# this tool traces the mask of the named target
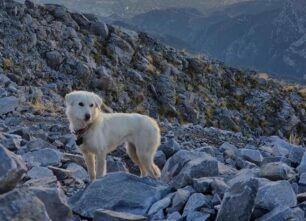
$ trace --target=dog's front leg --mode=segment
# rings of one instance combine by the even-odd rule
[[[97,175],[98,178],[104,176],[106,173],[106,156],[105,152],[101,151],[99,151],[96,156],[97,170],[96,169]]]
[[[87,168],[87,170],[89,174],[90,180],[92,181],[96,179],[95,161],[95,155],[91,153],[87,152],[83,152],[84,157]]]

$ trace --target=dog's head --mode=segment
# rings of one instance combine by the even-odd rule
[[[75,91],[70,93],[65,96],[66,108],[66,114],[68,118],[71,123],[78,127],[84,127],[93,122],[97,117],[100,111],[100,108],[102,104],[102,99],[96,94],[91,92],[83,91]]]

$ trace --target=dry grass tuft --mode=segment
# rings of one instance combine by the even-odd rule
[[[302,97],[306,99],[306,87],[301,89],[297,92],[302,96]]]
[[[152,75],[156,73],[156,68],[153,64],[149,63],[151,64],[147,65],[146,70],[148,73],[152,74]]]
[[[44,103],[40,100],[35,99],[35,100],[31,102],[31,107],[38,111],[42,111],[47,110],[47,108]]]
[[[257,76],[257,78],[265,80],[268,80],[270,78],[268,74],[266,73],[258,73]]]
[[[289,139],[289,143],[296,145],[299,145],[301,142],[301,137],[300,137],[296,134],[295,133],[291,133]]]
[[[14,64],[12,60],[13,59],[8,58],[4,58],[6,59],[3,59],[3,68],[6,70],[11,70],[13,68]]]

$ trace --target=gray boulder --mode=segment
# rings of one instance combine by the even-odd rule
[[[162,171],[161,176],[161,180],[165,182],[169,182],[173,179],[172,178],[176,176],[188,162],[194,159],[196,159],[202,156],[206,156],[206,154],[204,153],[194,152],[185,150],[181,150],[176,153],[168,160],[167,161]]]
[[[149,218],[152,220],[164,220],[165,219],[165,215],[164,210],[160,210],[151,217]]]
[[[262,162],[261,165],[267,164],[268,163],[279,162],[287,164],[288,166],[292,166],[292,161],[289,159],[285,157],[279,156],[277,157],[265,157]]]
[[[1,144],[8,149],[12,151],[14,151],[18,150],[21,146],[22,140],[21,136],[13,134],[9,134],[5,133],[1,134],[0,132],[0,144]]]
[[[296,194],[295,193],[292,188],[292,187],[288,181],[282,180],[284,181],[268,182],[267,182],[260,186],[256,198],[256,208],[268,210],[271,210],[279,206],[284,206],[291,207],[296,206],[297,202]]]
[[[302,173],[300,176],[299,180],[299,184],[305,186],[306,186],[306,173]]]
[[[106,39],[108,37],[109,33],[109,31],[107,25],[103,22],[92,22],[90,25],[90,31],[94,34],[100,36],[102,39]]]
[[[229,188],[229,187],[223,180],[219,178],[214,178],[216,179],[213,179],[210,185],[211,190],[212,194],[221,194],[223,197],[223,195]]]
[[[300,164],[301,161],[303,157],[305,150],[306,149],[300,146],[298,146],[292,145],[291,150],[289,154],[289,158],[292,162],[296,164]]]
[[[130,61],[131,63],[134,52],[134,50],[130,44],[126,41],[117,35],[113,33],[112,33],[110,37],[109,42],[106,49],[108,56],[116,60],[122,64],[130,64]]]
[[[283,206],[278,206],[280,207],[277,207],[268,213],[261,217],[255,220],[258,221],[286,221],[290,220],[299,221],[304,221],[304,211],[297,207],[298,208],[291,208]]]
[[[166,208],[170,205],[171,201],[171,198],[170,197],[166,197],[154,203],[151,207],[148,213],[149,216],[150,214],[150,216],[156,213],[160,210],[162,210]]]
[[[29,166],[41,166],[58,165],[60,164],[62,156],[62,153],[57,150],[49,148],[43,148],[45,149],[41,149],[31,152],[27,152],[26,154],[22,155],[23,158]]]
[[[229,187],[221,178],[209,177],[201,177],[203,178],[195,179],[193,181],[193,185],[194,189],[198,192],[205,193],[210,192],[214,194],[215,193],[222,194],[222,195],[226,192]]]
[[[59,181],[62,181],[66,179],[74,177],[72,175],[72,171],[70,171],[70,170],[57,167],[52,166],[48,166],[48,169],[50,169]]]
[[[261,155],[260,151],[251,149],[243,148],[244,149],[239,149],[239,155],[244,159],[253,163],[258,164],[262,162],[263,158],[262,153]]]
[[[178,152],[169,159],[166,163],[162,171],[161,179],[166,182],[171,186],[178,189],[192,183],[193,178],[196,178],[208,176],[217,176],[219,173],[218,166],[218,162],[216,159],[205,153],[199,152],[192,152],[183,150]]]
[[[305,202],[306,200],[306,194],[304,191],[303,193],[300,193],[297,195],[297,199],[298,203]]]
[[[182,217],[180,213],[176,211],[177,212],[175,212],[168,214],[167,219],[169,221],[177,221],[181,219]]]
[[[87,17],[82,14],[75,13],[71,13],[71,15],[74,20],[80,27],[84,28],[89,26],[90,22]]]
[[[231,158],[236,158],[236,153],[238,149],[237,147],[227,142],[224,143],[218,148],[223,152],[224,156]]]
[[[117,92],[118,88],[118,86],[116,82],[112,76],[111,75],[110,71],[103,66],[97,68],[96,73],[98,76],[98,78],[93,82],[92,83],[93,86],[98,89],[108,91]]]
[[[19,128],[11,129],[8,133],[11,135],[9,136],[15,135],[19,136],[23,139],[29,141],[30,139],[30,129],[27,127],[17,127]]]
[[[163,151],[166,156],[167,159],[171,157],[173,155],[182,148],[180,146],[173,137],[172,139],[171,137],[171,139],[167,139],[166,142],[160,145],[159,150]]]
[[[165,71],[167,72],[160,74],[162,75],[157,76],[157,79],[155,87],[157,93],[157,97],[156,98],[160,103],[161,108],[163,113],[177,114],[177,111],[175,107],[176,100],[176,96],[175,83],[168,73],[169,69]]]
[[[79,63],[78,61],[75,67],[74,66],[75,70],[75,74],[79,77],[84,80],[88,80],[91,75],[92,71],[89,65],[90,64],[85,63],[80,61]]]
[[[71,171],[71,176],[76,179],[83,180],[87,179],[88,177],[87,171],[81,166],[75,163],[70,163],[68,164],[66,169],[70,171]]]
[[[280,138],[277,136],[272,136],[268,138],[267,143],[269,145],[272,147],[274,156],[283,156],[288,157],[290,152],[291,152],[292,146],[292,145],[288,143],[284,140]]]
[[[114,157],[108,156],[107,159],[107,171],[108,173],[113,172],[128,172],[129,170],[127,168],[126,164],[120,159]]]
[[[119,212],[110,210],[102,209],[98,209],[95,213],[93,220],[94,221],[145,221],[149,220],[145,217],[140,215],[131,214],[126,212]]]
[[[192,183],[193,178],[196,178],[208,176],[208,177],[213,176],[218,176],[219,172],[218,168],[218,164],[217,160],[212,157],[208,156],[207,157],[200,159],[200,158],[189,161],[182,169],[178,175],[174,177],[172,181],[168,184],[171,186],[175,188],[181,188]]]
[[[46,210],[45,206],[36,196],[25,189],[23,190],[19,189],[15,189],[15,190],[8,192],[4,194],[0,195],[0,221],[22,221],[26,220],[37,221],[51,221]]]
[[[218,221],[225,221],[229,220],[234,221],[249,220],[253,211],[255,204],[255,200],[258,188],[258,183],[256,179],[251,179],[244,183],[238,183],[232,186],[228,192],[226,192],[222,201],[221,206],[216,219]]]
[[[259,177],[260,174],[260,170],[257,168],[253,168],[251,169],[243,169],[238,172],[237,173],[233,178],[228,181],[227,182],[228,185],[231,186],[235,185],[236,183],[245,182],[253,178]]]
[[[6,97],[0,98],[0,115],[6,114],[13,111],[18,107],[19,103],[19,102],[18,98],[17,98],[13,96],[9,96],[11,97]]]
[[[155,158],[154,156],[154,161],[159,168],[163,168],[164,164],[165,166],[166,160],[166,156],[163,151],[158,150],[156,153]]]
[[[31,151],[38,150],[46,148],[56,149],[54,148],[56,147],[42,139],[39,138],[39,139],[32,140],[27,143],[26,146],[27,151]]]
[[[49,177],[44,177],[35,179],[31,179],[24,183],[23,186],[28,187],[42,187],[40,186],[54,188],[58,186],[58,181],[56,177],[57,176],[51,176]]]
[[[275,162],[271,163],[268,163],[261,166],[260,170],[261,177],[263,177],[273,181],[287,179],[294,177],[295,173],[292,168],[287,165],[287,164],[280,162]]]
[[[122,212],[126,212],[138,215],[145,215],[151,207],[153,203],[163,198],[170,190],[167,186],[155,180],[148,177],[142,178],[130,174],[119,172],[115,173],[110,173],[103,177],[93,182],[82,192],[81,192],[70,199],[70,203],[74,212],[86,217],[93,217],[96,210],[102,208]]]
[[[306,172],[306,153],[305,151],[298,167],[297,168],[297,169],[299,173],[300,174]]]
[[[183,216],[188,214],[194,211],[198,211],[203,207],[209,207],[210,205],[210,198],[201,193],[193,193],[189,198],[186,204],[183,212]]]
[[[12,189],[16,186],[18,182],[26,171],[27,169],[24,163],[18,156],[11,152],[1,145],[0,146],[0,194],[1,194],[8,191]]]
[[[201,177],[203,178],[193,179],[193,187],[196,191],[201,193],[205,193],[209,190],[210,186],[213,181],[213,178],[205,177]]]
[[[51,51],[46,53],[46,61],[49,67],[53,68],[57,70],[62,62],[63,60],[63,58],[61,54],[57,51]]]
[[[191,193],[188,191],[184,189],[178,189],[175,193],[172,199],[172,204],[170,208],[168,209],[168,213],[174,212],[176,211],[180,211],[185,205]]]
[[[42,178],[47,177],[53,176],[53,174],[51,170],[45,167],[34,167],[30,169],[27,173],[27,177],[31,178],[32,179]]]
[[[65,196],[63,191],[59,188],[53,187],[54,188],[42,187],[35,186],[37,187],[30,187],[29,190],[31,192],[44,203],[46,209],[49,216],[52,220],[57,220],[66,221],[71,220],[72,216],[72,212],[69,206],[68,207],[66,196]]]
[[[86,164],[83,156],[82,155],[78,155],[67,153],[63,153],[62,162],[67,163],[73,162],[77,164],[82,166],[85,170],[86,168]]]
[[[191,212],[187,215],[186,220],[187,221],[206,221],[210,220],[210,214],[197,211],[192,211],[194,212]]]

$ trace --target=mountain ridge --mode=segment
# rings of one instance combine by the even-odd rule
[[[304,37],[306,23],[306,19],[302,12],[305,7],[305,2],[297,0],[285,2],[277,0],[271,1],[250,1],[242,3],[238,3],[221,9],[207,16],[191,16],[188,9],[174,9],[156,10],[137,16],[125,22],[131,24],[141,30],[160,36],[166,42],[171,44],[171,40],[167,40],[167,36],[175,37],[185,42],[186,49],[195,52],[201,52],[209,55],[214,58],[224,61],[226,64],[246,67],[273,74],[277,78],[301,82],[305,83],[305,63],[306,57],[303,49],[305,44]],[[172,45],[178,47],[181,45],[174,42]]]

